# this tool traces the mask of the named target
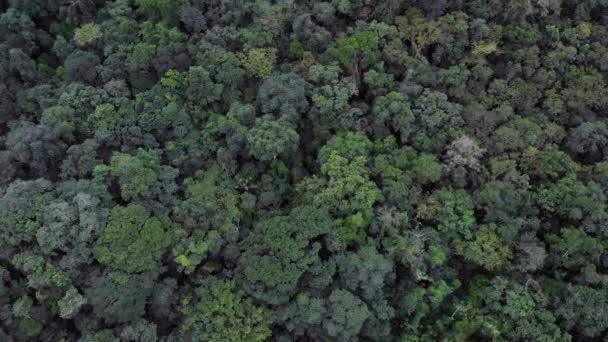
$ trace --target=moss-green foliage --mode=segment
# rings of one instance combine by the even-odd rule
[[[321,192],[316,194],[314,198],[315,204],[328,206],[341,215],[352,213],[359,211],[369,213],[376,202],[381,199],[382,195],[376,184],[369,180],[368,176],[369,172],[366,166],[367,158],[360,156],[356,157],[350,162],[345,158],[338,155],[338,152],[334,151],[322,166],[321,172],[328,177],[327,185]]]
[[[178,228],[166,217],[157,218],[151,217],[146,209],[136,204],[132,204],[126,207],[117,206],[112,209],[110,221],[99,238],[95,251],[96,259],[102,264],[114,269],[133,273],[156,270],[160,267],[160,259],[171,244]]]
[[[419,206],[419,210],[418,214],[421,218],[431,220],[437,223],[437,229],[448,236],[460,236],[467,240],[473,238],[473,231],[475,227],[475,219],[472,204],[470,198],[464,191],[458,190],[450,190],[446,189],[432,194],[425,203]]]
[[[239,236],[239,223],[243,216],[240,207],[242,202],[235,189],[236,184],[227,177],[223,169],[218,165],[214,165],[204,171],[199,171],[194,177],[184,180],[185,198],[179,206],[175,208],[174,217],[183,227],[187,234],[179,239],[173,248],[173,253],[176,261],[186,273],[191,273],[204,259],[207,253],[218,254],[225,245],[235,243]]]
[[[28,252],[23,252],[14,255],[11,260],[12,265],[23,272],[27,275],[27,286],[32,289],[37,290],[46,288],[61,289],[66,287],[69,283],[67,274],[51,263],[46,261],[44,257]]]
[[[34,337],[40,335],[44,327],[43,326],[40,322],[34,319],[30,318],[25,318],[19,321],[18,330],[19,333],[29,337]]]
[[[273,321],[272,314],[267,309],[257,306],[236,286],[235,282],[222,280],[212,277],[204,281],[197,290],[198,300],[195,304],[185,301],[181,309],[186,318],[184,323],[180,328],[183,334],[192,338],[208,341],[247,341],[258,342],[265,341],[271,334],[270,326]]]
[[[556,319],[554,315],[544,307],[543,294],[532,292],[522,285],[498,278],[489,285],[479,289],[478,301],[463,315],[471,317],[477,321],[480,317],[483,321],[479,327],[478,333],[490,338],[513,339],[530,339],[560,341],[570,341],[571,337],[566,333],[562,332],[555,323]],[[482,315],[476,317],[476,314]]]
[[[138,153],[136,157],[126,154],[121,153],[115,154],[112,158],[110,168],[110,175],[119,177],[121,185],[121,194],[126,200],[149,192],[151,187],[155,185],[156,179],[155,171],[157,171],[159,166],[159,158],[154,152],[141,149]]]
[[[344,36],[337,39],[335,45],[329,48],[324,54],[324,58],[331,61],[336,60],[340,62],[344,66],[348,68],[353,67],[354,63],[356,63],[356,59],[359,58],[363,61],[364,65],[368,65],[376,61],[378,57],[379,39],[375,32],[365,30],[353,33],[347,36]]]
[[[477,231],[473,240],[469,241],[456,241],[456,253],[463,256],[464,258],[480,265],[491,271],[496,269],[506,264],[512,255],[509,245],[502,241],[500,239],[494,231],[501,228],[490,226],[483,226]]]
[[[76,29],[74,33],[74,39],[78,46],[84,46],[92,43],[103,36],[100,28],[98,24],[92,23],[87,23]]]
[[[252,75],[261,78],[268,78],[272,73],[277,57],[277,50],[274,48],[252,48],[238,54],[238,56],[244,68]]]
[[[322,165],[329,161],[331,155],[335,153],[338,156],[345,158],[349,161],[352,160],[356,157],[367,157],[372,147],[371,141],[364,134],[352,132],[346,132],[335,135],[323,146],[319,152],[318,161]]]
[[[174,181],[176,174],[175,169],[164,165],[160,165],[160,158],[156,152],[152,150],[147,150],[140,148],[135,155],[117,152],[112,155],[109,166],[102,164],[96,166],[93,173],[100,180],[108,181],[112,179],[117,179],[120,189],[120,195],[124,200],[139,199],[163,198],[170,194],[175,190]]]
[[[440,36],[440,32],[437,23],[433,21],[426,21],[424,17],[424,13],[420,10],[416,8],[411,8],[402,16],[397,18],[397,23],[400,30],[400,36],[411,44],[413,55],[416,57],[420,57],[423,50],[428,46],[439,40]]]
[[[2,233],[1,245],[5,248],[16,247],[25,242],[29,242],[33,239],[43,223],[44,208],[53,198],[52,187],[50,183],[42,178],[34,181],[19,181],[12,183],[0,200],[0,230]]]
[[[508,25],[504,28],[503,35],[506,41],[518,45],[534,45],[538,38],[538,33],[531,24],[513,24],[512,25]]]

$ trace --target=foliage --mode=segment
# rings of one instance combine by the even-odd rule
[[[330,305],[333,312],[331,319],[324,322],[324,328],[329,336],[333,338],[347,340],[351,339],[358,333],[369,314],[367,306],[362,301],[347,290],[337,289],[331,292],[329,299]]]
[[[74,39],[77,45],[81,46],[85,46],[92,43],[103,36],[100,28],[98,24],[92,23],[87,23],[76,29],[74,33]]]
[[[109,166],[103,165],[99,165],[94,168],[94,175],[103,178],[107,176],[116,177],[120,186],[120,195],[125,200],[151,198],[162,198],[172,194],[175,190],[174,179],[177,175],[175,169],[167,166],[161,166],[158,154],[152,150],[145,150],[140,148],[134,156],[124,153],[113,153]]]
[[[275,48],[253,48],[243,52],[238,53],[238,56],[244,68],[252,75],[261,78],[267,78],[271,75],[277,58],[276,56],[277,52]]]
[[[32,241],[43,224],[44,208],[53,199],[53,191],[51,183],[44,179],[39,179],[28,181],[16,181],[11,184],[0,199],[0,225],[2,233],[2,248],[18,247],[23,242],[27,243]]]
[[[103,278],[98,280],[97,284],[89,288],[85,292],[87,300],[92,306],[96,316],[103,319],[108,322],[112,323],[116,322],[121,323],[127,322],[138,319],[144,315],[148,296],[150,296],[154,282],[155,277],[151,274],[147,273],[139,274],[130,274],[119,272],[110,272],[103,275]]]
[[[240,258],[241,271],[245,282],[245,288],[254,297],[265,301],[271,304],[278,304],[288,302],[290,297],[295,293],[298,283],[312,264],[319,261],[319,253],[323,247],[321,243],[315,240],[331,232],[333,224],[327,213],[322,210],[311,207],[296,207],[286,216],[276,216],[256,223],[253,232],[247,239],[246,248]]]
[[[61,318],[66,319],[71,319],[77,314],[80,309],[82,305],[86,304],[86,299],[82,295],[78,293],[77,289],[73,288],[73,287],[66,291],[65,296],[58,302],[59,310],[59,314]]]
[[[599,341],[608,337],[608,75],[608,0],[415,0],[327,0],[323,1],[149,0],[9,0],[0,2],[0,341],[163,342],[200,341]]]
[[[499,238],[493,230],[497,228],[490,226],[483,226],[478,230],[473,241],[456,241],[456,253],[461,255],[466,259],[474,262],[484,267],[490,271],[492,271],[507,263],[509,258],[511,257],[511,252],[507,244],[504,244]]]
[[[208,341],[264,341],[271,335],[270,325],[272,321],[272,315],[268,310],[254,305],[250,298],[246,297],[242,291],[238,290],[235,283],[211,277],[206,279],[197,290],[200,301],[194,305],[188,303],[180,309],[187,317],[181,331],[190,336]]]
[[[368,30],[361,31],[355,32],[347,36],[341,37],[336,40],[335,46],[330,47],[325,53],[324,57],[329,60],[336,60],[346,67],[352,67],[358,57],[363,60],[364,65],[369,65],[376,61],[378,57],[379,39],[375,33]]]
[[[175,225],[166,217],[157,218],[151,217],[145,208],[135,204],[125,207],[117,206],[112,209],[110,221],[99,238],[95,252],[97,260],[102,264],[114,269],[135,273],[155,270],[160,267],[160,260],[166,250],[170,246],[176,231]]]
[[[299,143],[299,135],[284,121],[279,121],[273,120],[271,116],[264,116],[257,119],[255,125],[247,134],[247,140],[251,155],[260,160],[264,161],[273,160],[282,154],[296,151]]]
[[[420,10],[416,8],[411,8],[404,14],[406,15],[397,18],[397,23],[400,30],[400,36],[411,44],[414,57],[420,58],[423,50],[428,46],[438,41],[440,37],[440,32],[437,23],[433,21],[427,22],[424,18],[424,13]]]

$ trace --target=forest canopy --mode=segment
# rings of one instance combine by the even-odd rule
[[[0,0],[0,341],[114,342],[367,341],[606,341],[608,335],[608,0],[187,0]]]

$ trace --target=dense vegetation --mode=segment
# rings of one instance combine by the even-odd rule
[[[608,335],[608,0],[309,0],[0,0],[0,341],[164,342],[193,341],[607,341]]]

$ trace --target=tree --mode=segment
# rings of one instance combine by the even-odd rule
[[[310,67],[308,76],[315,85],[312,90],[311,96],[314,110],[338,127],[350,128],[354,124],[349,116],[350,106],[349,99],[356,94],[356,83],[353,77],[340,78],[340,70],[337,64],[326,65],[318,64]]]
[[[457,168],[467,168],[475,171],[479,171],[480,164],[479,160],[482,156],[485,150],[479,147],[475,141],[465,135],[453,141],[448,148],[446,155],[446,166],[449,170],[453,170]]]
[[[38,231],[42,226],[44,221],[45,207],[54,197],[52,185],[49,181],[41,178],[41,179],[25,181],[21,180],[17,180],[10,184],[0,199],[0,231],[2,234],[0,245],[2,246],[3,254],[13,249],[18,247],[23,243],[28,243],[33,241]]]
[[[507,25],[503,30],[503,37],[505,40],[507,42],[517,46],[530,46],[534,45],[539,38],[539,33],[537,29],[532,25],[528,23],[517,23]]]
[[[301,53],[293,53],[296,48],[301,49],[307,49],[315,51],[320,51],[327,47],[327,46],[331,40],[331,33],[324,27],[317,24],[310,13],[304,13],[295,18],[292,25],[295,38],[291,46],[293,49],[291,50],[294,57],[301,57]],[[314,17],[330,18],[334,15],[331,11],[334,9],[330,4],[325,2],[320,5],[315,4],[315,7],[320,7],[324,5],[326,11],[320,10]]]
[[[211,77],[215,82],[223,85],[224,91],[224,100],[230,102],[240,96],[241,92],[242,83],[245,77],[245,70],[238,57],[238,55],[223,47],[210,43],[206,40],[202,39],[199,43],[194,59],[197,65],[205,65],[206,70],[210,73]]]
[[[77,118],[72,108],[61,106],[54,106],[47,108],[42,112],[41,123],[49,127],[55,128],[63,136],[70,140],[74,140],[74,134],[78,126],[81,126],[83,122],[83,118]],[[83,128],[78,127],[80,132]]]
[[[470,198],[467,193],[462,190],[451,190],[447,189],[431,194],[427,200],[418,207],[418,215],[420,218],[430,220],[437,223],[437,230],[449,237],[460,237],[466,240],[472,239],[475,231],[476,225],[473,209],[473,205]]]
[[[461,115],[462,107],[449,101],[447,96],[443,93],[428,89],[425,89],[415,102],[412,109],[415,119],[415,123],[413,129],[414,135],[410,138],[416,148],[426,152],[439,152],[447,145],[448,141],[462,135],[459,132],[463,122]],[[446,129],[441,129],[444,127],[449,127]]]
[[[16,172],[16,169],[12,162],[12,158],[10,156],[10,152],[5,150],[0,152],[0,186],[5,186],[12,181],[14,176]]]
[[[61,178],[65,179],[78,178],[84,178],[91,175],[96,165],[100,164],[102,161],[97,158],[97,149],[99,145],[97,143],[94,139],[87,139],[81,144],[73,145],[68,148],[66,152],[66,156],[61,165]]]
[[[466,312],[467,320],[478,319],[475,314],[481,314],[481,321],[476,330],[488,338],[521,339],[531,339],[547,341],[570,341],[571,337],[568,333],[562,332],[557,324],[555,316],[543,306],[542,293],[534,294],[531,289],[512,281],[501,278],[496,278],[489,283],[473,289],[468,300],[474,309]]]
[[[250,74],[259,78],[265,79],[271,76],[277,57],[277,50],[274,48],[252,48],[237,54],[237,55],[243,66]]]
[[[12,309],[12,313],[15,317],[22,318],[26,318],[30,315],[30,311],[32,307],[33,303],[33,300],[28,296],[24,296],[20,298],[13,304]]]
[[[549,259],[556,267],[574,270],[578,270],[589,264],[598,264],[604,247],[601,241],[589,235],[580,229],[565,228],[560,230],[559,234],[548,234],[545,239],[550,245],[550,249],[551,253]]]
[[[35,254],[30,251],[15,254],[10,260],[11,264],[22,272],[27,275],[27,287],[35,291],[38,300],[48,299],[55,300],[60,299],[62,293],[67,289],[70,284],[70,280],[67,274],[63,272],[50,262],[43,257]]]
[[[544,186],[539,190],[536,198],[540,207],[549,213],[553,213],[560,217],[576,220],[580,220],[586,217],[596,218],[601,217],[605,211],[606,196],[597,183],[592,182],[586,185],[571,174],[549,185]]]
[[[97,242],[95,253],[96,259],[102,264],[116,270],[134,273],[158,270],[161,266],[161,258],[171,244],[178,229],[167,217],[151,217],[145,208],[136,204],[131,204],[127,207],[117,206],[112,209],[110,220]]]
[[[156,56],[152,59],[152,64],[156,70],[159,77],[165,74],[169,70],[185,71],[190,67],[192,63],[186,44],[179,42],[173,42],[167,45],[159,47]]]
[[[62,269],[68,272],[78,272],[79,268],[92,263],[94,245],[107,221],[109,210],[105,208],[102,195],[88,189],[83,184],[79,184],[76,195],[64,193],[60,195],[62,198],[51,201],[44,209],[42,226],[36,233],[36,240],[42,253],[46,255],[55,257]]]
[[[608,105],[606,98],[605,81],[602,77],[600,72],[592,68],[586,69],[569,65],[564,65],[565,71],[561,79],[564,84],[563,88],[560,92],[560,98],[567,110],[565,115],[567,120],[563,123],[573,123],[580,124],[585,122],[574,117],[572,114],[584,115],[585,112],[594,112],[603,111]]]
[[[490,160],[491,179],[479,189],[474,195],[475,206],[485,211],[484,221],[498,223],[505,222],[509,223],[514,221],[518,217],[529,210],[529,204],[532,197],[532,193],[528,192],[530,185],[529,175],[521,174],[517,168],[517,163],[512,160]]]
[[[33,175],[42,175],[47,174],[48,169],[61,158],[67,147],[64,142],[60,139],[60,131],[45,125],[35,124],[29,121],[20,121],[11,129],[6,138],[6,146],[14,159],[29,166]]]
[[[180,22],[184,24],[190,33],[199,33],[207,26],[207,21],[205,17],[201,11],[197,7],[186,5],[182,7],[180,14]]]
[[[368,157],[372,148],[372,144],[366,135],[358,132],[341,132],[332,137],[319,151],[318,160],[321,165],[327,163],[333,153],[350,161],[357,157]]]
[[[300,293],[290,303],[283,313],[279,314],[278,319],[286,326],[287,330],[296,336],[301,336],[306,335],[312,337],[320,334],[319,330],[326,310],[324,302],[322,299],[311,296],[306,293]]]
[[[95,175],[102,178],[108,175],[112,177],[116,177],[120,186],[120,195],[124,200],[139,199],[159,199],[164,202],[171,202],[173,193],[177,189],[174,180],[177,175],[177,170],[168,166],[160,165],[160,158],[156,152],[152,150],[147,150],[140,148],[134,156],[125,153],[115,152],[112,156],[109,166],[101,164],[96,166],[94,170]]]
[[[573,161],[569,155],[559,150],[553,146],[549,146],[542,150],[531,147],[524,152],[522,157],[522,167],[527,175],[539,177],[544,181],[554,181],[564,177],[569,174],[573,174],[580,170],[580,165]]]
[[[309,91],[310,85],[299,76],[293,73],[279,74],[267,79],[263,82],[258,91],[257,98],[258,103],[263,113],[273,114],[280,118],[285,118],[289,122],[296,123],[300,121],[300,115],[309,110],[309,103],[307,99],[307,95]]]
[[[516,260],[518,260],[518,268],[524,270],[536,270],[540,269],[544,266],[547,255],[544,244],[534,233],[530,232],[521,235],[516,245]]]
[[[608,124],[604,121],[598,121],[594,122],[586,122],[571,130],[567,142],[568,147],[573,151],[579,154],[587,155],[592,157],[599,154],[599,156],[606,153],[606,146],[608,146]]]
[[[9,6],[0,16],[0,32],[2,33],[9,48],[20,48],[25,54],[30,55],[39,50],[37,33],[35,29],[35,25],[30,15],[27,13],[12,6]]]
[[[156,80],[154,75],[150,71],[153,59],[156,52],[156,46],[152,44],[142,42],[134,46],[132,51],[127,61],[127,68],[129,75],[129,80],[137,92],[138,91],[142,91],[148,89],[153,86]]]
[[[239,239],[239,226],[243,214],[241,210],[241,201],[236,189],[237,185],[235,181],[227,175],[219,165],[210,165],[205,171],[198,171],[195,176],[184,180],[184,199],[174,211],[174,220],[180,223],[187,233],[184,242],[187,247],[192,244],[193,250],[189,247],[183,250],[182,241],[175,247],[176,257],[183,255],[182,259],[191,265],[185,267],[196,267],[195,259],[202,258],[202,252],[203,245],[207,245],[209,253],[215,255],[219,254],[226,245],[233,244]]]
[[[250,154],[259,160],[264,161],[274,160],[280,155],[296,151],[299,143],[299,137],[295,130],[284,120],[273,120],[271,116],[267,115],[257,119],[255,125],[247,134],[247,140]]]
[[[455,64],[464,57],[465,51],[468,47],[470,43],[468,38],[469,24],[469,18],[467,14],[461,11],[453,12],[441,17],[436,21],[441,32],[439,40],[441,46],[433,52],[433,59],[436,61],[443,61],[451,64]]]
[[[332,151],[326,162],[321,165],[321,173],[328,177],[327,185],[314,196],[314,204],[329,206],[331,210],[339,216],[351,215],[360,212],[365,215],[369,215],[374,204],[382,198],[382,195],[376,184],[369,179],[369,171],[366,165],[367,161],[365,157],[361,156],[357,156],[351,161],[339,155],[337,151]]]
[[[377,154],[374,160],[374,164],[373,171],[375,176],[382,180],[382,190],[387,202],[401,209],[412,210],[411,206],[417,204],[420,200],[423,185],[436,182],[441,178],[442,172],[442,168],[434,155],[423,153],[417,154],[415,150],[411,148],[396,148],[396,143],[395,139],[390,137],[385,140],[388,153]]]
[[[286,303],[295,293],[299,282],[308,271],[310,266],[319,260],[319,253],[323,246],[318,240],[332,231],[333,224],[326,211],[312,207],[295,207],[287,216],[274,216],[256,223],[253,230],[254,234],[250,234],[245,240],[242,246],[243,250],[239,262],[239,269],[246,290],[253,297],[274,305]]]
[[[146,273],[138,274],[132,274],[120,272],[107,272],[101,278],[97,279],[96,283],[85,291],[85,296],[88,302],[92,305],[95,316],[109,323],[123,323],[137,320],[145,314],[145,307],[152,290],[156,276],[155,274]]]
[[[80,119],[94,111],[96,107],[101,104],[108,104],[111,100],[111,96],[107,89],[98,88],[80,83],[72,83],[62,88],[62,91],[57,101],[56,106],[71,108],[74,112],[74,118],[69,117],[69,121],[74,121],[77,128]]]
[[[235,282],[218,279],[214,277],[207,277],[196,291],[199,297],[197,304],[190,303],[190,298],[184,300],[181,310],[186,318],[184,324],[180,327],[185,336],[212,342],[217,341],[265,341],[271,334],[270,324],[273,320],[271,312],[264,308],[255,306],[250,298],[237,288]]]
[[[157,330],[156,324],[145,320],[141,319],[132,324],[124,327],[120,333],[120,339],[127,341],[140,342],[144,342],[149,341],[154,342],[158,341]]]
[[[412,8],[406,12],[404,16],[398,17],[396,19],[400,32],[400,36],[410,42],[414,57],[418,58],[422,58],[422,52],[430,45],[438,41],[441,37],[438,25],[435,21],[429,21],[425,20],[424,15],[420,9]]]
[[[373,246],[364,246],[356,253],[351,253],[340,255],[337,259],[339,273],[345,288],[354,292],[359,290],[363,298],[372,302],[380,296],[383,292],[382,290],[387,280],[392,276],[393,270],[393,265],[392,261],[379,254]]]
[[[589,338],[595,338],[601,335],[608,326],[608,320],[605,313],[608,309],[608,299],[606,295],[605,289],[595,289],[588,287],[569,284],[566,287],[562,297],[557,300],[555,304],[556,310],[556,316],[561,317],[561,325],[569,331],[577,331]]]
[[[456,248],[456,253],[463,256],[467,260],[472,261],[482,266],[488,270],[493,271],[507,264],[512,255],[512,253],[509,247],[511,241],[502,241],[494,231],[501,229],[493,225],[481,226],[475,235],[474,239],[470,241],[457,240],[455,244]]]
[[[331,338],[342,340],[351,340],[355,338],[361,329],[365,321],[369,315],[369,311],[365,303],[348,291],[340,289],[335,289],[329,297],[330,309],[333,314],[322,322],[327,335]]]
[[[335,45],[330,46],[325,52],[324,57],[329,60],[338,60],[344,67],[351,68],[352,74],[359,73],[360,79],[362,69],[374,63],[379,58],[379,39],[377,35],[370,30],[361,30],[348,35],[341,36],[336,40]]]
[[[434,310],[448,302],[450,296],[460,285],[458,280],[449,283],[442,279],[427,288],[421,287],[410,288],[400,299],[398,305],[398,312],[403,321],[401,329],[405,332],[403,338],[406,340],[415,336],[434,337],[441,336],[442,332],[434,330],[440,327],[432,323],[427,323],[428,319],[435,323],[437,319],[432,315]]]
[[[171,1],[167,0],[137,0],[138,9],[149,16],[153,19],[162,18],[166,20],[170,19],[176,9],[173,5]]]
[[[39,80],[39,75],[34,60],[20,49],[15,48],[10,50],[9,52],[11,69],[15,70],[24,82],[33,83]]]
[[[376,136],[383,137],[390,133],[391,130],[398,131],[401,141],[407,141],[412,131],[412,125],[414,121],[414,117],[409,104],[403,95],[397,92],[393,91],[384,96],[380,96],[375,99],[372,111],[374,115],[374,120],[372,128]]]
[[[185,87],[184,92],[187,100],[194,104],[204,108],[215,101],[220,100],[223,90],[223,85],[215,83],[211,80],[210,75],[205,69],[199,66],[192,66],[189,70],[186,76]]]
[[[87,303],[86,298],[81,295],[76,288],[72,287],[66,291],[65,296],[58,302],[59,310],[59,314],[61,318],[66,319],[70,319],[74,317],[80,310],[83,305]]]
[[[91,44],[102,37],[102,33],[100,28],[98,24],[92,23],[87,23],[76,29],[74,33],[74,40],[78,46],[85,46]]]
[[[80,50],[76,50],[68,55],[64,63],[64,77],[68,83],[77,82],[82,82],[95,85],[98,81],[99,76],[96,67],[101,63],[99,58],[96,54],[89,52]]]

